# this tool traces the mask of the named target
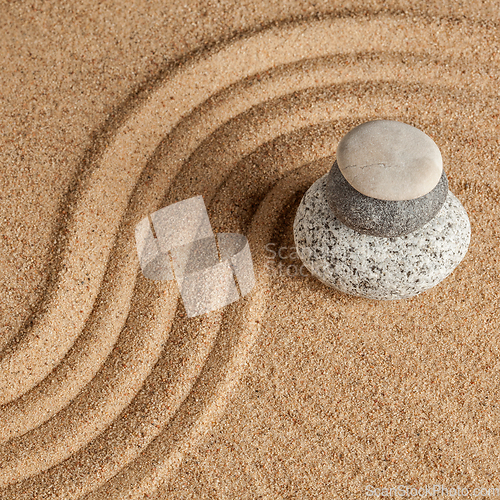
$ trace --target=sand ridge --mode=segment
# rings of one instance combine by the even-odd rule
[[[75,191],[58,273],[35,322],[8,342],[0,356],[1,401],[0,498],[148,498],[255,497],[255,487],[264,498],[354,498],[369,484],[420,481],[458,481],[462,485],[490,485],[499,465],[496,454],[497,351],[498,265],[498,141],[491,131],[497,129],[499,53],[483,42],[492,39],[493,26],[439,20],[418,22],[400,15],[329,16],[279,23],[203,50],[162,75],[111,134]],[[338,140],[353,126],[373,118],[397,119],[420,127],[440,145],[451,188],[468,210],[474,232],[470,252],[458,270],[439,287],[421,297],[385,305],[342,296],[307,277],[276,273],[265,245],[292,246],[290,227],[302,193],[327,170]],[[214,228],[220,232],[244,232],[249,240],[259,285],[249,298],[201,318],[187,320],[173,283],[150,283],[139,274],[133,239],[134,224],[156,209],[196,194],[203,194]]]

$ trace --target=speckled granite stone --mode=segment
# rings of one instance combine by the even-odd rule
[[[340,171],[336,161],[328,175],[327,200],[337,218],[349,227],[361,233],[382,237],[393,237],[400,236],[410,233],[423,226],[435,216],[442,206],[446,199],[448,191],[448,183],[446,175],[443,169],[440,181],[434,189],[424,196],[414,199],[401,201],[383,200],[369,197],[355,190],[346,180]]]
[[[337,146],[337,160],[340,171],[350,185],[360,193],[373,198],[397,201],[414,199],[429,193],[439,182],[443,168],[442,157],[438,147],[433,140],[422,131],[408,124],[390,120],[375,120],[358,125],[343,137]]]
[[[435,286],[450,274],[465,256],[470,242],[471,229],[467,213],[457,198],[450,191],[439,213],[423,227],[412,233],[401,237],[385,238],[361,234],[347,227],[335,217],[326,199],[327,174],[312,185],[304,196],[298,209],[294,223],[294,235],[297,252],[307,269],[325,284],[346,293],[373,299],[386,300],[407,298],[418,294]]]

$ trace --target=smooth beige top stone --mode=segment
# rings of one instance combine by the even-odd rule
[[[401,122],[386,120],[375,120],[359,125],[343,137],[337,148],[337,162],[341,172],[349,184],[360,193],[373,198],[398,201],[418,198],[428,193],[438,184],[443,170],[442,157],[438,147],[432,139],[419,129]]]

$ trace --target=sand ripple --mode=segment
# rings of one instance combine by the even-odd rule
[[[451,26],[444,33],[432,24],[417,27],[405,20],[387,17],[377,19],[325,19],[282,24],[232,41],[192,57],[168,73],[134,108],[103,151],[96,155],[91,169],[81,183],[67,231],[61,267],[35,321],[7,345],[0,358],[0,499],[142,498],[152,493],[214,425],[242,371],[259,331],[269,285],[264,252],[289,201],[327,169],[338,140],[349,128],[368,119],[384,117],[409,121],[440,138],[446,159],[446,139],[473,120],[475,137],[458,155],[464,162],[454,166],[449,185],[467,206],[469,195],[485,192],[489,202],[499,203],[495,172],[487,172],[474,194],[462,180],[477,148],[495,147],[486,124],[498,110],[499,100],[482,55],[469,53],[476,37],[484,36],[481,26],[469,34]],[[135,223],[160,207],[202,193],[214,227],[221,231],[242,231],[248,236],[258,284],[250,296],[220,311],[187,321],[174,282],[154,283],[144,279],[138,269],[134,235]],[[242,166],[255,152],[267,157],[266,170]],[[437,113],[431,117],[415,113],[422,98],[433,101]],[[294,161],[285,161],[276,145],[281,139],[283,148],[295,149]]]

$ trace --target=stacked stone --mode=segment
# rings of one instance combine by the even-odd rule
[[[337,158],[330,172],[314,183],[304,196],[297,212],[294,224],[294,235],[297,252],[307,269],[325,284],[346,293],[373,299],[385,300],[408,298],[431,288],[447,277],[465,257],[470,241],[471,230],[467,213],[457,198],[450,192],[439,149],[431,138],[415,127],[395,121],[377,120],[362,124],[349,132],[340,142],[337,149]]]

